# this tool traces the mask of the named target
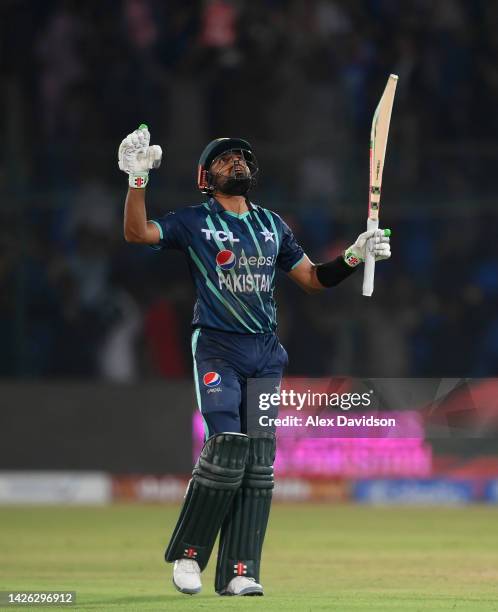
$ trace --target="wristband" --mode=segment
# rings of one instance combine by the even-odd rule
[[[129,186],[133,188],[142,189],[146,187],[148,183],[148,172],[140,172],[136,173],[129,173]]]
[[[355,272],[357,268],[347,264],[342,255],[334,260],[323,264],[316,265],[316,275],[319,282],[326,288],[335,286]]]

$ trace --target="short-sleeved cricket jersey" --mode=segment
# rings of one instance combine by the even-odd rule
[[[250,204],[250,210],[239,215],[226,210],[213,197],[206,203],[181,209],[154,220],[160,232],[159,249],[177,249],[185,253],[198,297],[194,309],[193,326],[240,333],[270,333],[276,330],[276,305],[273,297],[276,266],[288,273],[304,258],[304,251],[297,243],[289,227],[277,214],[254,204]]]

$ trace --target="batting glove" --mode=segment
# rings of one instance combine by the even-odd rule
[[[150,140],[150,134],[146,124],[141,124],[138,129],[131,133],[122,141],[118,151],[118,168],[129,175],[129,186],[135,188],[145,188],[148,182],[149,169],[159,168],[161,163],[162,153],[161,147],[157,145],[149,146]]]
[[[391,230],[387,229],[378,229],[364,232],[359,235],[355,243],[345,250],[344,255],[344,260],[350,267],[354,267],[365,261],[367,248],[374,256],[376,261],[384,260],[390,258],[391,254],[390,243]]]

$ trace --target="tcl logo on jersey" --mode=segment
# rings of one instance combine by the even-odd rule
[[[207,372],[203,377],[204,386],[211,387],[209,388],[218,386],[221,382],[221,377],[219,373],[213,371],[211,372]]]
[[[209,241],[213,238],[221,242],[229,241],[232,242],[240,242],[240,239],[235,237],[231,231],[226,232],[221,230],[213,230],[201,228],[201,230],[207,240]]]
[[[235,266],[236,262],[236,256],[232,251],[228,250],[221,250],[216,256],[216,263],[222,271],[227,271],[231,269]]]

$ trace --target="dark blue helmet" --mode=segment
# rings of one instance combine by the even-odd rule
[[[259,170],[257,160],[248,141],[237,138],[219,138],[210,142],[206,147],[202,153],[199,160],[197,181],[200,191],[205,194],[211,194],[217,189],[225,193],[232,195],[245,195],[256,182],[255,176]],[[249,169],[249,175],[240,175],[234,170],[232,176],[228,177],[222,182],[220,180],[220,175],[214,175],[210,170],[212,163],[220,156],[231,152],[240,154]]]

